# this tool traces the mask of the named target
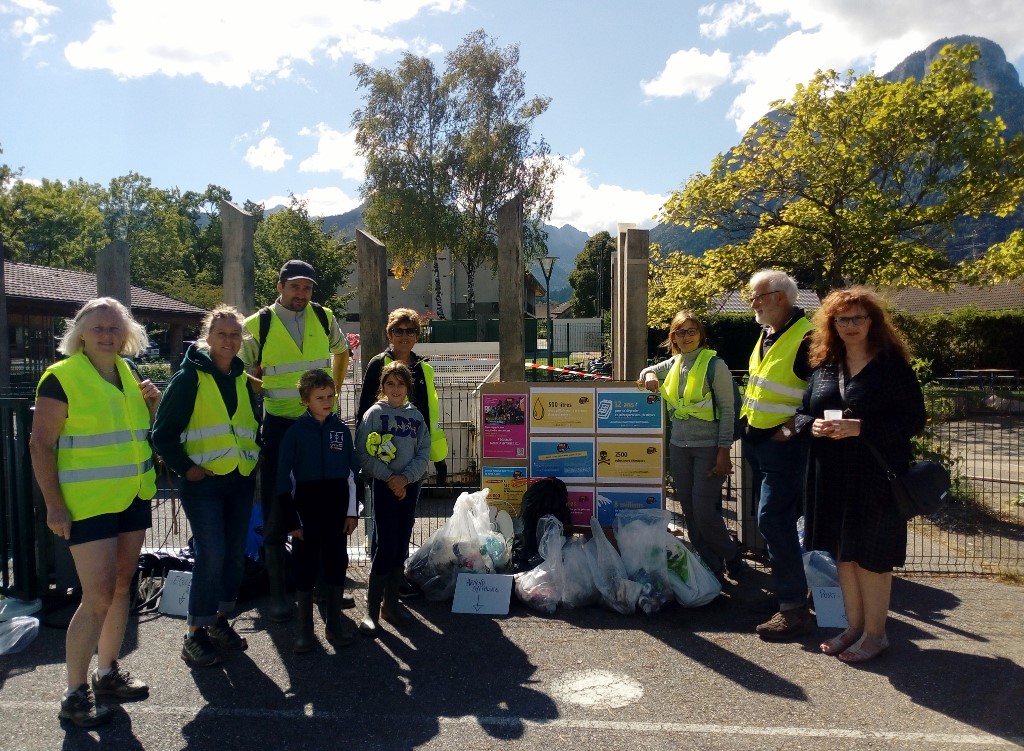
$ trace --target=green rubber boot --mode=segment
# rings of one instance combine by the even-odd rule
[[[315,643],[313,625],[313,592],[297,591],[298,606],[297,611],[297,634],[292,649],[293,654],[304,654],[312,651]]]
[[[355,639],[353,625],[348,617],[341,613],[344,591],[344,586],[330,586],[327,593],[327,611],[325,635],[328,642],[335,647],[342,647],[351,645]]]
[[[358,627],[360,632],[369,636],[377,635],[382,600],[387,576],[370,574],[366,598],[367,614]]]
[[[380,615],[386,621],[396,626],[407,626],[414,622],[415,618],[411,613],[399,600],[399,589],[404,580],[404,567],[397,567],[388,574],[384,592],[383,603]]]

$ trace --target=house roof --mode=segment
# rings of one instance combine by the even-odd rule
[[[956,284],[951,292],[931,291],[913,288],[882,291],[894,308],[912,313],[946,312],[970,306],[983,310],[1015,310],[1024,309],[1024,279],[983,287],[974,287],[963,284]]]
[[[20,307],[33,303],[51,310],[56,314],[70,315],[87,301],[97,296],[97,283],[95,274],[23,263],[4,261],[4,285],[8,303],[11,307],[21,302]],[[207,313],[204,309],[134,285],[131,288],[131,307],[133,312],[157,316],[168,316],[201,317]]]
[[[719,312],[740,313],[751,313],[750,303],[744,299],[740,292],[735,291],[727,294],[722,303],[713,305]],[[820,302],[816,294],[812,290],[799,289],[795,305],[806,311],[812,311],[820,307]]]
[[[552,319],[557,319],[571,317],[571,301],[556,303],[551,306],[551,315]],[[535,307],[535,317],[538,319],[546,319],[547,315],[547,303],[538,303]]]

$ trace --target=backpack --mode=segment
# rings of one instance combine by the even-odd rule
[[[742,427],[740,417],[740,410],[742,406],[742,400],[736,380],[733,378],[729,378],[732,385],[734,410],[733,441],[739,440],[742,436]],[[713,373],[716,366],[714,361],[721,359],[714,355],[709,362],[707,372],[707,379],[708,387],[712,397],[713,409],[717,420],[720,413],[712,384]]]
[[[541,517],[549,514],[554,516],[562,523],[564,531],[572,527],[571,515],[568,503],[568,491],[564,482],[556,477],[544,477],[531,482],[523,496],[520,515],[523,521],[523,529],[521,545],[516,546],[513,552],[514,570],[526,570],[540,563],[538,552],[537,524]]]
[[[254,366],[259,366],[262,361],[262,355],[265,342],[269,332],[272,316],[272,310],[268,305],[259,310],[259,328],[258,351]],[[314,302],[310,302],[311,307],[322,326],[326,335],[330,338],[330,326],[326,312],[320,304]]]

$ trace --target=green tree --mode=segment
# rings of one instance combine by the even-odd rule
[[[524,196],[524,238],[527,261],[546,252],[541,225],[551,212],[552,184],[559,171],[544,140],[532,140],[532,122],[546,110],[550,100],[542,97],[527,98],[517,45],[500,48],[481,30],[469,34],[458,48],[447,56],[444,74],[438,75],[430,60],[406,54],[394,71],[381,71],[357,64],[353,70],[364,93],[364,106],[352,116],[360,150],[367,159],[367,178],[360,190],[367,202],[367,227],[385,241],[396,264],[412,271],[447,248],[467,273],[469,316],[475,316],[474,277],[482,263],[496,264],[496,211],[502,204],[518,195]],[[435,293],[440,294],[440,281],[435,262]]]
[[[364,106],[353,115],[357,146],[366,159],[366,178],[360,189],[365,204],[364,221],[371,232],[385,241],[397,271],[414,270],[428,261],[433,265],[436,315],[444,321],[438,257],[454,233],[456,226],[452,162],[453,118],[454,113],[449,92],[429,59],[406,53],[394,70],[378,70],[363,64],[355,65],[353,71],[360,89],[365,89]]]
[[[356,257],[355,242],[347,242],[333,232],[326,231],[322,219],[309,217],[306,202],[291,194],[289,207],[261,217],[257,224],[254,236],[254,248],[256,275],[255,284],[256,300],[263,305],[277,298],[276,287],[281,266],[289,259],[302,259],[312,264],[318,275],[318,285],[314,288],[313,299],[338,313],[344,310],[351,295],[338,296],[338,288],[346,283]]]
[[[1004,241],[994,245],[978,261],[967,261],[961,264],[961,280],[972,284],[996,284],[1007,281],[1024,279],[1024,230],[1016,230]]]
[[[616,244],[608,231],[603,231],[589,238],[576,258],[574,270],[569,273],[568,280],[573,292],[570,302],[574,317],[580,318],[597,317],[601,310],[610,308],[611,287],[610,270],[611,253],[616,252]]]
[[[1004,140],[1002,120],[992,116],[992,94],[973,83],[972,64],[979,58],[976,46],[947,46],[923,79],[889,82],[873,74],[840,76],[834,71],[819,71],[808,84],[799,86],[791,101],[778,101],[729,154],[716,156],[708,174],[696,174],[666,202],[660,219],[696,230],[717,229],[730,241],[693,261],[672,258],[669,265],[686,277],[655,271],[655,286],[663,296],[680,300],[712,300],[741,287],[756,269],[771,265],[792,272],[801,284],[821,294],[850,283],[947,288],[953,277],[944,249],[957,218],[988,213],[1005,216],[1019,205],[1024,187],[1024,139]]]
[[[94,271],[96,253],[108,243],[100,207],[106,193],[101,186],[80,180],[65,183],[43,179],[39,185],[18,180],[11,187],[8,196],[10,209],[8,223],[8,241],[16,259],[24,262],[47,266],[85,271]]]

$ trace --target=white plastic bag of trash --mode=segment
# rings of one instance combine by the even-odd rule
[[[37,636],[39,629],[39,620],[32,616],[16,616],[0,623],[0,655],[17,653],[26,648]]]

